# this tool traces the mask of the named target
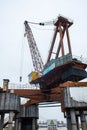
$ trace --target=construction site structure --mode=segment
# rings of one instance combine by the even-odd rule
[[[76,59],[78,58],[73,58],[72,53],[70,41],[69,32],[69,28],[73,23],[72,21],[64,17],[60,16],[59,16],[57,21],[54,24],[56,27],[51,45],[47,60],[47,61],[42,71],[42,76],[32,80],[31,84],[37,84],[37,82],[40,86],[40,90],[41,91],[37,92],[39,95],[38,97],[36,93],[35,92],[36,96],[36,97],[30,101],[27,102],[27,104],[40,103],[38,102],[50,101],[50,102],[54,101],[58,101],[61,103],[62,107],[62,111],[67,113],[67,124],[68,124],[67,129],[70,130],[70,129],[75,130],[80,129],[78,128],[78,124],[76,121],[76,117],[75,113],[78,110],[81,116],[81,121],[84,120],[84,126],[82,121],[82,129],[85,130],[86,130],[86,122],[84,119],[84,110],[86,110],[87,109],[87,105],[85,102],[85,105],[81,103],[79,103],[73,100],[70,100],[71,98],[69,94],[69,92],[67,92],[68,82],[69,81],[73,82],[72,84],[76,85],[75,84],[76,81],[78,87],[79,87],[79,83],[82,88],[80,81],[86,78],[87,78],[87,73],[86,71],[87,63],[86,63],[81,60]],[[55,54],[55,59],[51,59],[52,53],[55,51],[53,51],[57,35],[58,33],[60,37],[59,44],[57,50]],[[66,34],[68,49],[68,54],[65,54],[65,50],[64,45],[65,45],[63,39],[64,41],[65,32]],[[70,123],[68,122],[68,111],[70,113],[69,117],[71,118],[71,119]],[[65,83],[67,83],[67,85],[64,85],[64,88],[59,86],[61,86]],[[81,83],[84,84],[87,88],[87,83]],[[62,55],[61,57],[59,56],[60,52],[60,50]],[[70,104],[69,104],[68,99],[70,102]],[[70,108],[69,105],[72,106]],[[70,124],[71,124],[70,128],[69,125]],[[71,85],[74,87],[76,87],[75,86]],[[74,104],[74,106],[72,105],[71,104]],[[64,96],[67,95],[69,96]]]
[[[14,94],[18,95],[21,97],[27,98],[29,99],[24,105],[21,110],[21,114],[18,118],[18,120],[19,122],[21,118],[21,126],[23,126],[16,129],[17,130],[29,130],[27,129],[35,130],[36,128],[37,127],[31,127],[27,124],[29,123],[32,125],[32,122],[34,121],[34,125],[33,126],[35,126],[37,123],[36,119],[38,118],[38,103],[45,102],[52,102],[56,101],[60,103],[61,103],[61,109],[64,114],[64,116],[67,120],[67,130],[80,130],[78,118],[79,120],[79,116],[81,120],[81,126],[82,130],[87,130],[87,122],[85,117],[87,114],[87,102],[84,102],[84,100],[80,101],[75,100],[71,95],[70,90],[70,88],[75,87],[75,88],[78,87],[79,89],[84,87],[87,88],[87,82],[82,82],[83,79],[87,78],[87,74],[86,70],[87,66],[87,63],[82,61],[82,60],[75,57],[73,58],[70,41],[69,32],[69,28],[73,23],[73,22],[66,18],[62,16],[58,16],[58,18],[56,22],[54,24],[56,28],[54,34],[50,49],[48,56],[47,61],[43,68],[40,68],[36,69],[37,67],[35,69],[36,73],[34,76],[38,75],[37,73],[42,73],[40,74],[42,75],[33,78],[32,76],[31,81],[30,83],[35,85],[39,84],[40,88],[38,89],[14,89]],[[30,49],[31,49],[31,55],[35,54],[38,56],[33,58],[34,66],[42,62],[39,61],[35,63],[35,60],[39,58],[39,55],[36,54],[36,50],[38,50],[34,47],[36,46],[35,41],[32,36],[32,33],[30,28],[29,27],[28,22],[25,21],[25,30],[27,33],[27,37]],[[56,38],[59,33],[60,38],[59,39],[59,44],[57,50],[55,54],[55,58],[53,59],[52,60],[52,55],[54,47],[54,46],[56,43]],[[64,39],[65,33],[66,32],[67,43],[68,47],[68,53],[65,53],[64,43]],[[34,120],[30,117],[35,111]],[[32,108],[31,106],[35,105],[31,111],[31,107]],[[60,57],[60,50],[62,55]],[[26,122],[26,119],[30,119],[28,120]],[[27,113],[30,111],[30,114]],[[29,116],[28,118],[27,115],[29,115]]]
[[[3,84],[3,88],[0,89],[0,130],[3,130],[6,125],[8,125],[8,129],[11,130],[12,130],[13,119],[14,115],[16,116],[20,111],[20,97],[16,94],[14,92],[13,94],[11,90],[9,93],[8,89],[8,85],[9,81],[8,79],[4,79]],[[6,114],[10,115],[9,116],[8,120],[5,122],[4,121]]]
[[[53,50],[55,43],[57,35],[59,32],[60,41],[59,39],[59,44],[56,52],[55,53],[55,58],[56,60],[59,56],[60,50],[62,54],[63,57],[65,54],[64,49],[64,45],[63,41],[65,33],[66,31],[67,42],[68,46],[68,50],[70,54],[72,53],[70,41],[69,33],[68,29],[73,23],[73,21],[66,18],[62,16],[59,16],[58,19],[54,24],[56,27],[53,38],[50,49],[47,60],[47,63],[50,61],[52,54],[54,51]]]
[[[38,114],[38,107],[37,103],[36,105],[32,105],[26,106],[21,104],[20,98],[21,97],[17,95],[19,94],[15,94],[14,91],[14,90],[8,88],[9,79],[8,81],[8,79],[4,79],[3,84],[3,88],[0,89],[0,130],[30,130],[28,129],[32,130],[36,130],[38,129],[37,120],[39,115]]]
[[[53,38],[50,49],[47,60],[47,62],[44,66],[43,70],[42,71],[42,76],[36,79],[33,79],[31,83],[34,84],[40,83],[39,84],[42,90],[43,89],[50,89],[57,86],[61,83],[63,83],[67,81],[79,81],[87,77],[87,72],[85,70],[87,66],[87,63],[86,63],[82,61],[77,59],[78,58],[73,57],[71,47],[69,33],[69,28],[73,23],[73,22],[68,20],[68,19],[61,16],[59,16],[57,21],[56,21],[54,25],[56,26],[56,27]],[[55,59],[51,59],[52,54],[54,47],[54,46],[56,43],[57,35],[59,34],[60,37],[58,47],[56,52],[55,53]],[[65,53],[66,49],[64,49],[64,36],[68,37],[67,38],[68,52],[66,55]],[[62,56],[59,55],[61,50],[62,54]],[[66,35],[65,33],[66,31]]]
[[[20,106],[20,112],[17,116],[15,120],[15,130],[37,130],[38,129],[37,120],[39,118],[38,109],[38,105],[37,104],[35,105],[31,105],[27,106],[23,105]]]

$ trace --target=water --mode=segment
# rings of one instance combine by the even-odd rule
[[[65,127],[58,127],[57,130],[67,130],[67,128]],[[40,128],[37,130],[47,130],[47,128]]]

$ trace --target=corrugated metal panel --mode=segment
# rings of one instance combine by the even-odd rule
[[[72,60],[72,53],[71,55],[70,53],[66,55],[67,62],[73,61]]]
[[[0,96],[0,112],[3,111],[7,112],[10,111],[14,111],[19,112],[20,110],[20,97],[17,95],[13,93],[1,93]]]
[[[46,74],[56,67],[60,66],[69,62],[72,61],[72,54],[68,53],[67,55],[62,56],[57,59],[52,59],[49,63],[44,66],[44,69],[42,73],[44,76]]]
[[[80,108],[85,109],[83,108],[87,109],[87,102],[83,101],[85,100],[81,101],[78,101],[74,99],[71,97],[70,89],[71,88],[67,87],[65,89],[64,87],[63,95],[64,103],[64,107],[67,108],[78,108],[76,109]],[[79,96],[79,95],[78,94],[78,96]]]
[[[29,106],[21,106],[21,108],[20,117],[24,117],[22,118],[27,117],[31,117],[38,118],[39,116],[38,109],[38,105],[33,105]]]
[[[55,63],[55,59],[51,59],[50,62],[47,63],[44,67],[44,69],[48,67],[52,64]]]
[[[61,57],[60,56],[57,60],[56,58],[55,64],[56,62],[56,67],[67,63],[71,61],[72,61],[72,54],[68,54],[66,55],[65,55]]]

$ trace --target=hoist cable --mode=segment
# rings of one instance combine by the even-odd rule
[[[50,25],[54,25],[55,21],[56,20],[51,20],[53,21],[44,22],[36,23],[38,22],[27,21],[28,23],[33,24],[40,25],[41,26]]]
[[[41,28],[34,25],[31,25],[31,27],[37,29],[37,30],[46,31],[54,31],[54,28]]]
[[[23,37],[24,33],[24,29],[23,27],[22,40],[21,48],[20,53],[21,51],[20,58],[20,74],[19,81],[21,82],[22,81],[23,69],[24,56],[24,35]]]

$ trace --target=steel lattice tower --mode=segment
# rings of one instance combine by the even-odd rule
[[[24,22],[25,26],[25,30],[27,37],[29,46],[32,59],[33,65],[34,68],[36,72],[41,72],[43,68],[43,62],[41,58],[40,54],[35,41],[34,38],[33,34],[29,25],[27,21]]]

